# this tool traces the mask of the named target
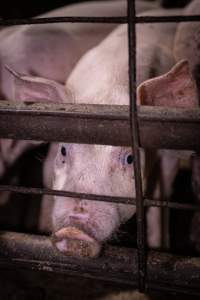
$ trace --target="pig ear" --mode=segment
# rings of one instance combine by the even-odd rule
[[[14,80],[13,96],[13,100],[20,101],[32,101],[37,100],[40,102],[63,102],[67,99],[69,103],[72,97],[71,93],[66,91],[64,86],[52,80],[47,79],[40,77],[32,76],[28,76],[22,75],[10,68],[10,67],[6,66],[6,68],[11,75],[13,76]]]
[[[178,107],[194,107],[198,106],[198,94],[196,84],[194,79],[190,70],[188,61],[182,60],[177,63],[169,72],[161,76],[148,80],[144,82],[138,87],[137,92],[137,98],[138,104],[143,105],[157,106]]]

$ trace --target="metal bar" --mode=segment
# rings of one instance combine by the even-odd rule
[[[126,16],[122,17],[83,17],[62,16],[64,17],[58,17],[40,18],[36,18],[16,19],[0,19],[0,25],[4,26],[23,25],[39,24],[54,23],[93,23],[114,24],[122,24],[127,23],[127,18]]]
[[[126,16],[122,17],[78,17],[65,16],[61,17],[40,18],[36,18],[16,19],[0,19],[0,25],[3,26],[27,25],[35,24],[58,23],[90,23],[117,24],[123,24],[127,23],[127,18]],[[174,16],[141,16],[133,17],[134,22],[137,23],[155,23],[178,22],[191,22],[200,21],[200,15],[178,15]]]
[[[129,96],[130,102],[129,106],[130,122],[131,137],[132,149],[134,156],[134,162],[133,166],[134,170],[134,181],[136,193],[136,209],[137,231],[137,237],[138,259],[138,283],[140,292],[144,292],[146,289],[146,249],[145,220],[145,212],[143,202],[142,177],[141,179],[140,153],[139,144],[139,128],[137,112],[136,97],[136,46],[136,24],[134,23],[136,14],[136,9],[135,0],[128,0],[128,42],[129,64]]]
[[[0,185],[0,191],[8,191],[16,193],[27,194],[44,195],[42,194],[51,195],[57,195],[55,196],[74,198],[85,199],[93,201],[99,201],[115,203],[119,203],[131,205],[136,205],[136,200],[135,198],[127,197],[121,197],[102,195],[93,194],[79,193],[66,191],[46,189],[17,186],[5,185]],[[197,205],[180,203],[164,201],[154,200],[148,199],[144,199],[144,206],[149,207],[160,207],[165,208],[165,207],[173,209],[184,210],[190,210],[195,211],[200,210],[200,205]]]
[[[36,103],[15,103],[7,101],[0,101],[0,137],[4,138],[52,141],[78,143],[123,146],[131,146],[131,140],[129,120],[129,107],[125,106],[65,104],[59,105]],[[156,148],[179,149],[196,150],[200,149],[200,109],[170,109],[159,107],[138,107],[138,115],[140,139],[141,146],[144,148]]]
[[[60,253],[52,246],[51,239],[43,236],[29,235],[21,233],[7,232],[0,232],[0,263],[1,269],[6,269],[10,268],[15,269],[16,267],[31,270],[50,272],[54,272],[101,279],[130,285],[136,288],[138,279],[137,268],[137,253],[136,249],[121,248],[117,247],[105,246],[103,253],[98,259],[83,259],[72,257],[67,257]],[[200,258],[191,258],[158,252],[153,251],[149,251],[147,258],[148,290],[155,289],[168,290],[196,294],[200,295],[200,276],[199,272],[200,264]]]
[[[131,141],[128,106],[92,105],[68,104],[56,105],[40,103],[15,103],[7,101],[0,101],[0,138],[36,140],[67,142],[75,143],[108,145],[123,146],[131,146]],[[138,115],[140,139],[141,146],[144,148],[157,148],[197,150],[200,149],[200,109],[170,109],[159,107],[138,107]]]
[[[99,201],[108,202],[129,204],[135,204],[135,200],[134,198],[122,197],[115,197],[104,195],[89,194],[83,193],[70,192],[68,191],[56,190],[37,188],[31,188],[19,186],[4,185],[0,185],[0,191],[8,191],[16,193],[27,194],[44,195],[42,194],[51,195],[57,195],[55,196],[74,198],[85,199],[95,201]]]
[[[145,24],[150,23],[170,23],[174,22],[178,23],[183,22],[199,22],[200,20],[200,15],[180,15],[168,16],[162,15],[164,16],[139,16],[135,18],[135,23]]]
[[[119,203],[131,205],[136,205],[136,200],[135,198],[127,197],[121,197],[102,195],[79,193],[66,191],[56,190],[37,188],[30,188],[19,186],[4,185],[0,185],[0,191],[8,191],[16,193],[28,194],[43,195],[43,194],[50,195],[57,195],[55,196],[74,198],[85,199],[93,201],[101,201],[106,202]],[[165,207],[173,209],[184,210],[193,210],[195,211],[200,210],[200,205],[185,204],[173,202],[154,200],[148,199],[144,199],[144,206],[149,207],[161,207],[165,208]]]

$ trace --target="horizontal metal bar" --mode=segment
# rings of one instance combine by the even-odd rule
[[[105,246],[102,255],[97,259],[83,259],[65,256],[61,254],[52,246],[51,241],[48,237],[9,232],[0,232],[0,265],[1,269],[14,268],[21,268],[25,269],[74,275],[86,277],[95,278],[127,284],[136,287],[137,278],[137,250],[133,249]],[[147,286],[149,290],[153,289],[169,290],[181,292],[186,292],[200,295],[200,258],[191,258],[158,252],[153,251],[149,251],[147,258]]]
[[[127,18],[126,16],[122,17],[80,17],[64,16],[62,17],[57,17],[41,18],[13,19],[0,19],[0,25],[4,26],[17,25],[26,25],[37,24],[56,23],[69,23],[67,22],[74,23],[103,23],[107,24],[112,23],[120,24],[127,23]]]
[[[172,16],[165,15],[161,16],[139,16],[135,18],[135,23],[155,23],[168,23],[177,22],[175,23],[184,22],[199,22],[200,20],[200,15],[176,15]]]
[[[121,24],[128,23],[128,20],[126,16],[122,17],[88,17],[65,16],[61,17],[39,18],[11,19],[0,19],[0,26],[26,25],[36,24],[57,23],[100,23],[111,24],[109,23]],[[137,23],[155,23],[178,22],[183,22],[200,21],[200,15],[178,15],[174,16],[141,16],[133,17],[134,22]]]
[[[28,102],[22,103],[17,103],[6,101],[0,101],[0,137],[4,138],[21,139],[26,139],[51,141],[92,144],[123,146],[130,146],[131,142],[129,118],[129,107],[125,106],[66,104],[58,105]],[[146,148],[158,148],[177,149],[198,150],[200,147],[200,109],[181,109],[161,107],[152,107],[144,106],[138,108],[138,113],[140,140],[140,146]]]
[[[0,185],[0,191],[8,191],[16,193],[26,194],[43,195],[43,194],[50,195],[57,195],[57,196],[73,198],[85,199],[93,201],[99,201],[106,202],[119,203],[131,205],[136,205],[136,200],[135,198],[127,197],[121,197],[102,195],[79,193],[66,191],[56,190],[37,188],[31,188],[19,186],[4,185]],[[175,209],[189,210],[193,210],[195,211],[200,210],[200,205],[196,205],[190,204],[180,203],[164,201],[154,200],[148,199],[144,199],[144,206],[149,207],[159,207]]]
[[[74,198],[85,199],[95,201],[111,202],[115,203],[119,203],[130,204],[135,205],[136,201],[134,198],[122,197],[116,197],[92,194],[79,193],[66,191],[37,188],[30,188],[18,186],[2,185],[0,185],[0,191],[8,191],[16,193],[28,194],[41,195],[45,194],[48,195],[55,195],[65,197]]]

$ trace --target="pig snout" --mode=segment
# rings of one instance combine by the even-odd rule
[[[62,228],[57,230],[53,236],[53,242],[57,249],[62,253],[66,255],[85,257],[96,257],[99,255],[101,248],[101,243],[97,241],[92,231],[95,227],[91,228],[90,222],[91,218],[89,212],[86,207],[84,207],[83,201],[79,200],[72,200],[75,204],[71,210],[65,213],[64,217],[64,221],[62,225]]]
[[[101,244],[88,234],[82,230],[76,227],[70,226],[61,229],[56,232],[53,237],[53,242],[57,249],[62,253],[66,255],[85,257],[96,257],[99,255],[101,248]]]
[[[95,257],[99,256],[103,243],[112,236],[113,232],[119,227],[120,221],[119,213],[117,207],[108,203],[103,204],[95,201],[80,200],[72,199],[63,199],[58,197],[55,202],[54,211],[55,212],[53,222],[54,231],[53,238],[53,243],[60,252],[67,255],[82,257]]]

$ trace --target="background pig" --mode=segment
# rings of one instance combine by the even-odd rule
[[[22,101],[26,100],[53,101],[62,99],[59,93],[55,93],[53,99],[48,97],[48,89],[53,85],[59,86],[59,83],[64,83],[76,63],[82,54],[102,40],[117,24],[66,24],[63,23],[59,24],[47,24],[9,27],[0,32],[0,94],[2,99]],[[42,15],[43,17],[66,16],[122,16],[126,15],[126,1],[121,1],[101,1],[67,6]],[[0,140],[0,147],[1,156],[0,167],[0,175],[3,175],[5,168],[13,163],[20,154],[28,147],[32,147],[34,143],[22,141],[18,142],[9,140]],[[29,95],[29,89],[24,89],[19,93],[17,92],[16,85],[21,85],[20,79],[14,83],[13,71],[19,72],[22,74],[40,76],[44,79],[38,84],[34,94]],[[138,12],[158,6],[158,2],[151,3],[142,0],[136,2],[136,7]],[[45,95],[40,96],[40,91],[41,85],[47,87],[48,84]]]
[[[91,193],[120,196],[135,196],[133,179],[134,175],[133,168],[134,158],[130,148],[94,145],[82,145],[61,143],[59,147],[55,162],[53,188],[86,193]],[[66,85],[66,94],[71,94],[71,101],[77,103],[129,105],[128,74],[127,35],[127,27],[124,25],[119,27],[112,33],[97,47],[88,52],[79,62],[71,74]],[[73,254],[95,256],[99,253],[102,243],[110,237],[116,231],[120,224],[130,218],[135,213],[135,207],[127,205],[106,203],[92,201],[55,197],[52,219],[56,247],[62,252]],[[149,25],[137,25],[137,32],[138,36],[137,67],[138,73],[137,82],[140,83],[153,76],[157,76],[169,70],[174,63],[172,48],[176,24]],[[149,245],[154,246],[159,244],[160,233],[154,222],[149,230],[152,234],[149,238]],[[23,93],[23,89],[28,89],[30,95],[35,92],[36,86],[34,87],[21,77],[24,84],[19,91]],[[151,11],[152,15],[166,14],[166,10]],[[142,152],[142,169],[144,172],[144,157]],[[66,95],[62,101],[69,101]],[[42,89],[39,94],[42,95]]]
[[[200,53],[199,49],[200,45],[200,31],[199,22],[189,22],[185,23],[180,23],[178,26],[174,44],[174,55],[177,61],[178,60],[183,59],[187,59],[189,62],[191,69],[196,80],[198,89],[199,89],[200,83]],[[197,0],[193,0],[187,7],[184,12],[184,14],[189,15],[193,15],[200,14],[200,2]]]
[[[10,100],[13,99],[12,78],[9,73],[4,67],[6,65],[22,74],[39,76],[59,82],[64,83],[69,74],[78,60],[86,51],[94,46],[98,43],[110,32],[117,26],[113,24],[78,23],[74,24],[70,23],[61,23],[59,24],[48,24],[36,25],[18,26],[7,28],[1,32],[0,38],[1,42],[0,48],[1,76],[0,90],[3,97]],[[122,0],[114,1],[109,1],[87,2],[82,4],[66,6],[43,15],[41,17],[70,16],[126,16],[126,1]],[[138,12],[145,10],[151,9],[158,5],[157,1],[153,3],[146,1],[136,1],[136,7]]]
[[[20,81],[14,82],[15,78],[12,70],[16,70],[22,74],[31,75],[43,76],[43,81],[39,83],[44,86],[46,82],[53,85],[65,82],[72,69],[82,54],[102,40],[117,24],[66,24],[63,23],[59,24],[46,24],[8,27],[0,32],[0,91],[1,99],[23,101],[35,100],[46,101],[52,101],[48,96],[48,89],[44,98],[40,96],[39,92],[40,86],[38,86],[38,90],[30,96],[27,89],[23,93],[17,93],[16,84],[20,85]],[[108,1],[104,2],[100,1],[99,2],[87,3],[76,5],[72,5],[57,9],[44,15],[45,17],[62,16],[71,16],[75,15],[92,16],[102,15],[107,16],[121,16],[126,14],[126,1]],[[34,143],[26,141],[20,141],[4,140],[0,139],[0,177],[4,174],[6,168],[12,164],[28,147],[32,147]],[[60,101],[61,96],[54,93],[54,100]],[[51,79],[57,82],[52,84]]]

